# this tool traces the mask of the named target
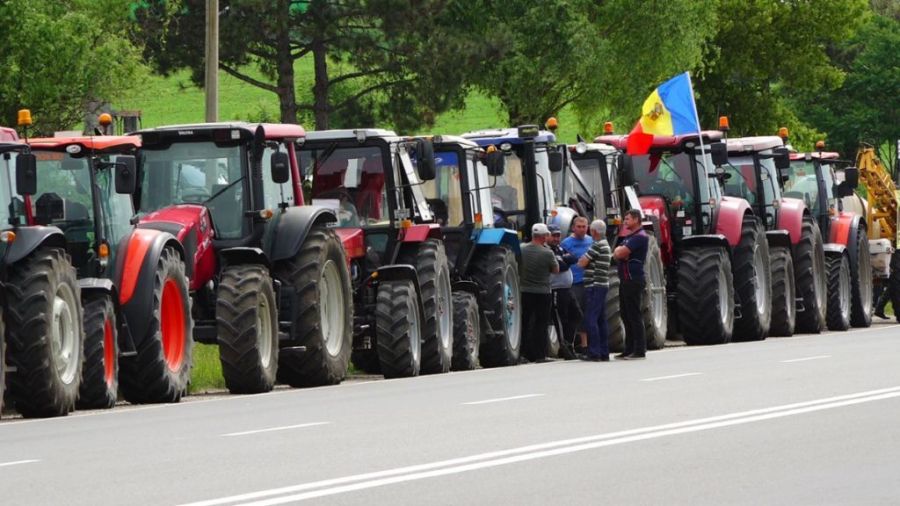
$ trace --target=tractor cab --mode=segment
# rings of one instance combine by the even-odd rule
[[[16,185],[20,172],[24,172],[25,166],[18,162],[26,157],[31,157],[29,145],[18,141],[18,137],[13,129],[1,128],[0,133],[0,174],[0,215],[0,231],[7,231],[26,223],[26,210],[23,197],[18,194]],[[7,239],[0,241],[0,252],[4,252],[11,242]]]
[[[789,161],[787,151],[783,146],[783,140],[776,136],[756,137],[727,139],[728,161],[721,166],[724,171],[724,191],[726,195],[744,199],[754,208],[755,214],[762,218],[765,229],[770,230],[777,228],[779,214],[786,204],[782,191],[781,170],[786,169]],[[787,203],[799,205],[797,199],[788,199]]]

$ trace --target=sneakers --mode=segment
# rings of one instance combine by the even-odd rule
[[[620,353],[613,356],[617,359],[622,359],[627,356],[626,353]]]
[[[621,356],[621,360],[643,360],[646,358],[645,355],[626,355],[622,357]]]
[[[599,362],[607,362],[610,360],[608,355],[601,355],[599,356],[584,354],[579,355],[579,359],[584,361]]]

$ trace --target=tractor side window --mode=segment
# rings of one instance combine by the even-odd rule
[[[295,201],[292,180],[282,184],[275,183],[272,179],[271,174],[271,155],[276,152],[288,153],[287,147],[283,144],[267,146],[264,151],[262,161],[263,208],[273,210],[277,209],[279,204],[283,202],[291,206],[295,205]]]
[[[368,225],[380,225],[389,223],[387,192],[385,181],[384,162],[381,149],[377,146],[354,148],[336,148],[332,145],[323,149],[314,149],[306,147],[300,152],[300,163],[305,185],[309,182],[313,204],[322,205],[336,210],[339,216],[340,226],[354,227]]]
[[[692,175],[691,161],[687,154],[667,155],[654,154],[650,155],[635,156],[632,158],[636,181],[638,182],[639,190],[642,195],[662,195],[674,209],[683,209],[690,214],[693,204]]]
[[[818,199],[818,183],[813,162],[808,162],[804,160],[798,160],[791,163],[790,168],[786,169],[787,180],[784,184],[784,196],[803,200],[810,209],[818,209],[819,204]]]
[[[91,200],[90,157],[74,158],[66,152],[35,152],[37,159],[37,192],[32,197],[33,211],[36,222],[41,225],[50,225],[58,227],[65,234],[76,268],[84,265],[87,261],[95,238],[93,208]]]
[[[131,195],[115,193],[114,173],[112,168],[99,168],[96,174],[96,178],[100,199],[101,212],[103,216],[103,233],[110,246],[109,265],[115,265],[116,245],[133,229],[130,220],[134,214]],[[109,161],[114,162],[116,157],[112,157]]]
[[[734,160],[722,168],[725,170],[726,178],[724,184],[724,191],[725,195],[743,199],[752,205],[757,203],[755,171],[754,163],[752,159],[746,159],[743,164],[739,160]]]
[[[506,168],[502,176],[497,176],[495,185],[491,190],[491,200],[494,216],[494,225],[518,230],[518,223],[522,218],[511,213],[518,211],[524,211],[525,207],[524,192],[524,186],[522,178],[522,160],[515,154],[507,155]]]
[[[463,222],[463,212],[461,190],[461,177],[458,153],[452,152],[435,152],[436,176],[434,180],[423,182],[421,187],[437,223],[449,226],[460,226]]]

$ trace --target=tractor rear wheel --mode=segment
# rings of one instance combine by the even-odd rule
[[[850,326],[851,300],[850,288],[851,284],[850,263],[846,254],[826,257],[828,280],[827,295],[828,299],[827,308],[827,326],[829,330],[847,331]]]
[[[117,401],[118,381],[118,358],[117,325],[114,305],[109,295],[85,296],[84,305],[84,327],[85,331],[84,352],[85,356],[79,395],[76,405],[78,409],[111,409]]]
[[[282,283],[282,291],[293,290],[292,307],[282,309],[283,318],[291,321],[291,341],[306,347],[305,351],[287,352],[283,350],[279,358],[277,380],[295,387],[327,385],[340,383],[346,376],[352,347],[353,321],[353,298],[344,250],[339,238],[333,231],[322,228],[313,228],[307,236],[298,255],[276,265],[275,275]]]
[[[748,215],[743,218],[741,240],[734,250],[733,273],[735,298],[740,304],[741,316],[735,321],[733,339],[737,341],[763,340],[767,337],[771,323],[771,303],[772,289],[768,245],[764,233],[754,217]]]
[[[804,310],[797,313],[796,331],[804,333],[819,333],[825,326],[827,302],[827,276],[822,237],[818,226],[812,217],[806,216],[803,220],[800,239],[794,248],[794,260],[797,294],[802,300]]]
[[[217,336],[219,355],[226,386],[231,393],[249,394],[267,392],[274,387],[278,362],[278,323],[276,299],[272,280],[267,268],[262,265],[246,264],[226,266],[222,271],[217,292],[216,307]]]
[[[788,337],[793,335],[796,324],[796,298],[795,278],[792,255],[788,247],[772,247],[769,252],[772,284],[772,319],[770,329],[770,335]]]
[[[139,343],[135,355],[120,359],[120,385],[124,398],[132,403],[153,403],[178,402],[187,392],[191,376],[193,342],[192,338],[193,324],[189,294],[184,262],[176,250],[170,246],[164,249],[158,260],[152,294],[153,306],[148,337]]]
[[[443,242],[439,240],[429,239],[420,244],[415,250],[411,249],[400,255],[397,263],[413,265],[417,271],[422,300],[425,314],[422,329],[423,336],[421,374],[432,374],[448,372],[451,366],[453,331],[453,310],[449,266]]]
[[[864,228],[860,227],[857,233],[857,240],[855,245],[856,253],[856,263],[852,262],[852,255],[850,268],[851,276],[851,326],[856,327],[870,327],[873,309],[872,270],[868,239]]]
[[[683,338],[687,345],[720,344],[730,342],[735,322],[734,315],[734,296],[731,264],[727,253],[722,247],[699,247],[684,250],[679,261],[678,280],[678,305]]]
[[[653,350],[662,349],[665,345],[668,328],[668,319],[665,272],[661,256],[661,252],[656,239],[651,236],[648,245],[646,260],[644,266],[646,283],[642,304],[642,312],[648,349]]]
[[[481,333],[481,322],[475,295],[465,292],[455,292],[453,296],[453,327],[454,331],[453,340],[452,370],[456,371],[465,370],[472,370],[477,368]]]
[[[25,417],[40,417],[63,416],[74,409],[81,377],[83,360],[83,314],[75,270],[68,256],[63,250],[55,248],[40,248],[10,270],[10,279],[6,285],[7,315],[8,356],[16,371],[10,375],[10,393],[17,410]]]
[[[617,275],[610,275],[606,303],[606,316],[608,328],[608,344],[611,352],[622,352],[625,348],[625,339],[626,337],[624,323],[621,316],[620,294],[619,290],[620,286],[620,281]]]
[[[480,354],[480,362],[483,367],[495,367],[515,365],[519,359],[521,339],[521,311],[518,266],[513,252],[502,246],[494,246],[477,251],[471,267],[472,278],[481,286],[481,297],[478,305],[484,317],[485,330],[482,334]]]
[[[422,322],[416,290],[412,281],[390,281],[380,283],[377,291],[376,308],[376,329],[377,351],[380,362],[380,368],[385,378],[408,377],[418,375],[420,371],[422,336]]]

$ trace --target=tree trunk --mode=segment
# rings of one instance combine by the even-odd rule
[[[312,44],[312,50],[314,58],[314,65],[315,81],[313,89],[314,99],[313,107],[316,126],[316,130],[324,130],[329,128],[329,80],[327,70],[327,53],[325,44],[319,40],[315,40]]]
[[[297,116],[298,108],[296,99],[294,65],[294,59],[291,53],[291,41],[290,26],[286,21],[279,24],[276,42],[277,68],[277,92],[279,99],[280,114],[282,123],[297,124],[298,120]],[[290,3],[286,1],[282,12],[287,12]]]

